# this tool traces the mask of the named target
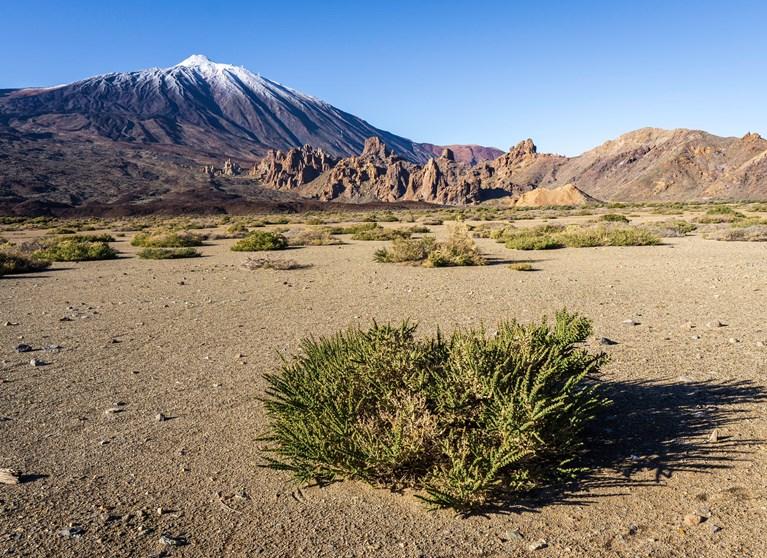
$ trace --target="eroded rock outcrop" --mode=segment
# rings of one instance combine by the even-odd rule
[[[249,174],[271,188],[282,190],[293,190],[316,179],[323,173],[333,168],[339,160],[322,149],[306,145],[300,148],[292,148],[285,152],[274,150],[269,150],[265,158],[252,168]]]

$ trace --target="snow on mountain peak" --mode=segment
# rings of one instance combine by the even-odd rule
[[[193,67],[212,65],[216,65],[207,56],[200,54],[193,54],[178,64],[178,66]]]

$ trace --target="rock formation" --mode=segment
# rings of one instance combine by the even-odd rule
[[[265,158],[251,169],[250,175],[272,188],[280,190],[292,190],[310,182],[336,165],[339,160],[321,149],[306,145],[300,148],[293,148],[285,152],[274,150],[269,150]]]

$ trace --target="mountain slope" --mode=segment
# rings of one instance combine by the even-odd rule
[[[367,137],[379,136],[401,156],[412,161],[426,161],[434,147],[430,144],[420,144],[377,128],[363,120],[322,101],[255,74],[241,67],[215,63],[201,55],[193,55],[174,67],[103,75],[57,87],[0,91],[0,125],[7,135],[50,134],[70,140],[104,140],[150,145],[171,146],[191,156],[234,157],[251,161],[261,157],[271,148],[284,149],[310,144],[337,156],[349,156],[360,152]],[[466,155],[475,159],[489,153],[474,145]]]

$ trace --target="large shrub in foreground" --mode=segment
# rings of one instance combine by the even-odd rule
[[[0,275],[11,274],[17,274],[41,271],[50,267],[51,262],[26,254],[21,253],[11,248],[0,250]]]
[[[598,394],[598,383],[586,377],[596,373],[605,360],[604,354],[591,354],[576,345],[591,333],[589,320],[563,311],[557,314],[553,327],[546,324],[521,325],[515,321],[500,323],[497,335],[488,336],[484,330],[460,330],[447,337],[415,338],[415,326],[405,323],[398,327],[374,325],[370,330],[349,329],[330,338],[303,340],[301,352],[283,365],[278,373],[265,376],[268,382],[266,405],[270,428],[269,466],[290,471],[300,481],[328,482],[351,477],[389,488],[415,487],[430,504],[466,511],[507,500],[517,494],[577,473],[575,461],[582,449],[584,427],[607,401]]]

